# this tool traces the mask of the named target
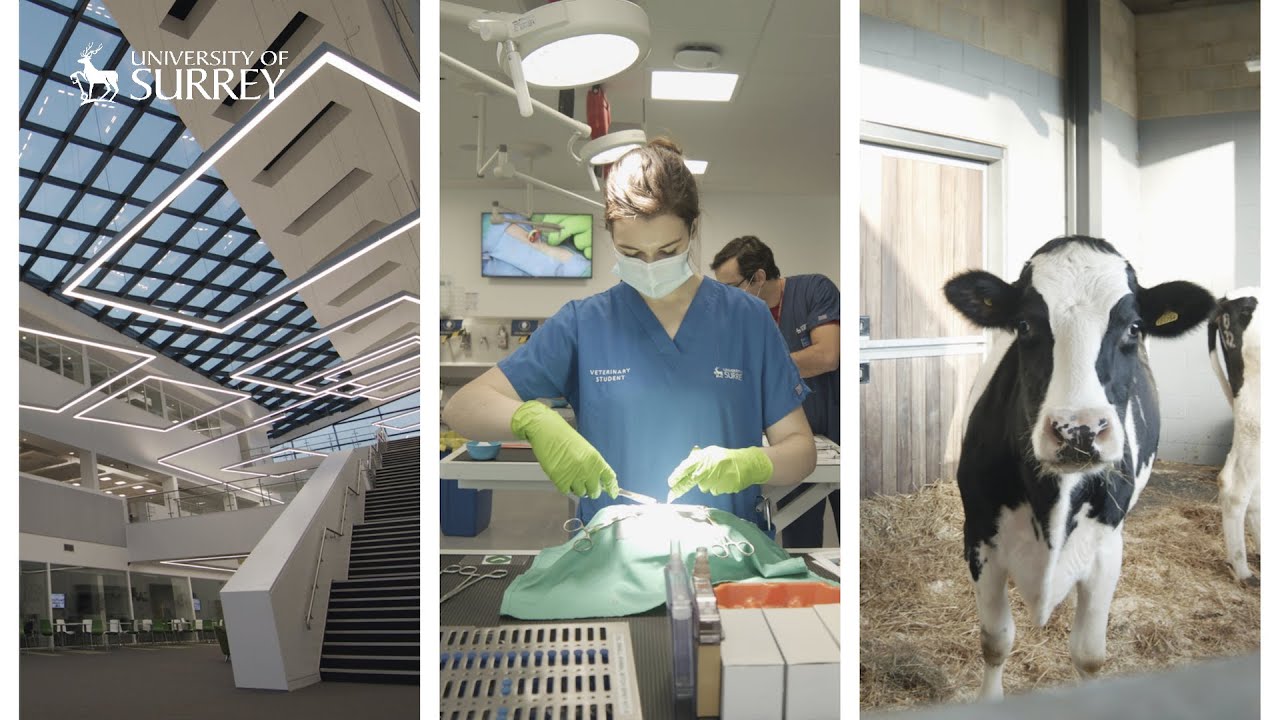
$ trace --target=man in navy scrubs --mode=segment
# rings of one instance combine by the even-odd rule
[[[743,236],[730,241],[715,257],[711,266],[717,280],[763,300],[777,323],[800,374],[812,392],[802,403],[814,435],[821,435],[840,445],[840,293],[835,284],[824,275],[810,274],[782,277],[770,248],[755,236]],[[819,503],[783,530],[783,542],[786,547],[821,547],[823,543],[823,519],[826,503]],[[829,495],[838,537],[840,521],[839,489]],[[783,507],[809,486],[803,485],[784,497],[778,507]]]

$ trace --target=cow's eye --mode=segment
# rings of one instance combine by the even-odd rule
[[[1140,322],[1134,322],[1129,326],[1128,331],[1129,337],[1136,338],[1140,336],[1142,330],[1142,326]]]
[[[1019,335],[1024,337],[1030,334],[1032,328],[1029,322],[1025,320],[1019,320],[1016,325],[1016,328]]]

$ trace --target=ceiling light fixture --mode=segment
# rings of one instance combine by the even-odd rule
[[[648,55],[650,29],[647,15],[639,6],[626,0],[562,0],[540,6],[522,14],[486,11],[452,2],[440,2],[441,18],[464,23],[484,41],[497,43],[499,65],[512,79],[520,114],[527,118],[534,112],[527,85],[555,88],[579,87],[596,83],[628,70]]]
[[[114,485],[118,486],[127,484],[126,481],[122,481],[118,480],[114,482]]]
[[[739,76],[733,73],[691,72],[656,70],[651,73],[651,97],[656,100],[702,101],[709,102],[726,102],[731,101]]]
[[[142,490],[143,488],[144,487],[140,485],[139,485],[132,486],[132,489],[137,490]]]

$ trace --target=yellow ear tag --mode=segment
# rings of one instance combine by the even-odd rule
[[[1162,326],[1176,321],[1179,317],[1178,313],[1171,311],[1167,311],[1159,317],[1154,324],[1157,326]]]
[[[992,300],[988,298],[984,298],[984,300],[983,301],[985,305],[989,307],[993,306]]]

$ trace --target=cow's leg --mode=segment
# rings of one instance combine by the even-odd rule
[[[1015,629],[1007,592],[1007,572],[1002,568],[986,562],[979,573],[975,586],[981,633],[981,645],[984,662],[984,676],[979,700],[997,700],[1003,697],[1002,679],[1003,667],[1011,649],[1015,633]]]
[[[1248,476],[1241,464],[1238,449],[1233,446],[1227,458],[1219,477],[1220,499],[1224,538],[1228,561],[1232,567],[1235,578],[1241,582],[1247,582],[1253,577],[1247,563],[1244,534],[1245,515],[1251,496],[1248,487]]]
[[[1070,653],[1074,667],[1083,679],[1091,678],[1099,672],[1106,658],[1106,636],[1110,608],[1120,573],[1123,551],[1122,526],[1107,534],[1099,545],[1097,557],[1089,577],[1077,584],[1077,604],[1070,637]]]
[[[1260,480],[1256,472],[1251,478],[1252,489],[1246,515],[1247,528],[1256,540],[1260,541]]]

